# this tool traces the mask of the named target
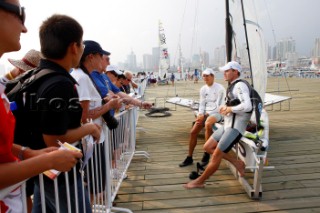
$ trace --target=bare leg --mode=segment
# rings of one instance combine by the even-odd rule
[[[203,127],[201,124],[199,124],[195,123],[192,128],[190,134],[189,147],[188,156],[192,157],[191,156],[193,155],[193,150],[194,152],[195,147],[197,144],[197,137],[199,133]]]
[[[204,187],[204,182],[218,169],[222,159],[228,160],[229,162],[233,164],[238,171],[241,177],[243,177],[245,172],[245,165],[242,161],[237,159],[229,153],[225,153],[220,150],[217,146],[218,143],[211,137],[210,137],[208,141],[205,143],[204,147],[207,153],[212,153],[212,156],[210,161],[207,167],[201,176],[200,176],[196,179],[184,185],[183,186],[188,189],[196,188],[200,188]]]
[[[223,160],[224,159],[228,161],[235,166],[235,167],[238,171],[240,176],[243,177],[245,173],[245,164],[243,161],[239,160],[233,155],[232,155],[230,151],[223,156]],[[204,145],[204,149],[207,153],[211,154],[214,153],[215,150],[218,143],[211,137],[210,137]]]
[[[212,125],[216,123],[217,122],[216,118],[212,116],[208,116],[205,123],[205,141],[207,141],[210,136],[211,136],[213,132],[212,129]]]
[[[211,137],[209,137],[209,138],[206,142],[203,147],[206,152],[210,154],[213,154],[216,147],[218,143]]]
[[[245,164],[242,160],[238,159],[229,152],[224,155],[224,159],[229,161],[238,171],[240,176],[243,177],[245,174]]]
[[[218,169],[222,159],[225,154],[218,148],[216,148],[207,167],[201,176],[200,176],[196,179],[184,185],[183,186],[188,189],[196,188],[200,188],[204,187],[204,182]],[[215,143],[217,143],[216,141]]]

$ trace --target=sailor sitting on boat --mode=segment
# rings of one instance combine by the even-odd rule
[[[181,167],[187,166],[193,164],[193,159],[192,157],[194,149],[197,143],[197,136],[201,130],[205,127],[205,142],[211,136],[212,132],[212,126],[216,123],[222,121],[222,117],[219,111],[219,107],[223,105],[225,97],[226,92],[224,88],[221,84],[214,82],[214,70],[208,68],[203,71],[202,75],[206,85],[202,86],[200,90],[200,95],[199,112],[198,110],[196,121],[195,121],[190,133],[189,148],[188,155],[186,159],[178,165]],[[201,161],[202,166],[204,166],[208,163],[210,156],[209,154],[205,152]]]

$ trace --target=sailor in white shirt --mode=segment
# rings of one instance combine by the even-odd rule
[[[223,116],[219,113],[219,109],[224,103],[226,91],[222,85],[218,83],[214,82],[214,70],[208,68],[203,71],[202,76],[206,84],[200,88],[200,98],[199,109],[196,120],[191,130],[190,134],[189,145],[189,149],[187,158],[181,163],[178,165],[181,167],[187,166],[193,164],[193,159],[192,157],[194,149],[197,143],[197,136],[203,127],[205,127],[205,140],[206,142],[213,132],[212,128],[215,123],[222,121]],[[208,163],[210,156],[206,151],[203,156],[201,161],[201,165],[204,166]]]

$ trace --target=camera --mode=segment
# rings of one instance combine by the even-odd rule
[[[106,124],[110,130],[117,128],[117,127],[119,123],[117,119],[113,116],[111,115],[110,111],[107,112],[102,115],[102,116],[104,120],[106,123]]]
[[[236,106],[240,104],[242,102],[238,99],[234,99],[230,100],[227,100],[226,103],[227,106]]]

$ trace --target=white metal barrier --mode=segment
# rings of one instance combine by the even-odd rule
[[[59,175],[59,178],[55,178],[51,186],[48,186],[48,178],[44,175],[39,175],[39,180],[41,199],[41,213],[49,212],[53,207],[53,212],[87,212],[85,203],[90,202],[89,207],[94,212],[110,212],[114,210],[125,212],[132,212],[132,210],[113,206],[113,202],[115,199],[123,180],[127,177],[126,172],[134,155],[140,155],[148,157],[148,153],[142,151],[138,152],[135,151],[136,123],[138,108],[134,107],[120,113],[116,116],[119,121],[118,127],[114,130],[110,130],[105,126],[103,130],[106,136],[104,143],[97,144],[93,144],[93,150],[92,157],[89,159],[88,164],[83,171],[79,172],[79,166],[74,168],[71,172]],[[54,196],[53,203],[46,202],[48,192],[53,192]],[[86,140],[87,146],[85,147],[90,147],[90,140]],[[83,148],[84,155],[91,154]]]

